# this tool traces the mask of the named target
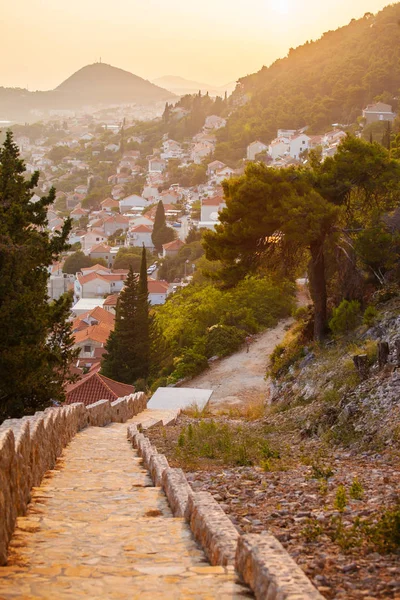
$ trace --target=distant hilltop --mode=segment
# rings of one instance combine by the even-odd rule
[[[30,111],[71,110],[78,110],[84,106],[115,105],[128,103],[143,104],[173,100],[175,95],[171,92],[127,71],[99,62],[84,67],[76,72],[58,86],[55,90],[34,92],[18,88],[0,88],[0,118],[15,119],[26,116]]]
[[[144,103],[171,99],[172,93],[140,77],[122,69],[104,63],[98,62],[84,67],[76,72],[57,87],[54,91],[70,100],[74,99],[86,103],[122,103],[129,102]]]

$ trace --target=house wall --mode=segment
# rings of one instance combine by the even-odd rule
[[[149,294],[149,301],[151,305],[160,305],[165,303],[167,295],[167,293],[163,294],[157,294],[151,293],[153,294]]]
[[[74,347],[80,349],[79,357],[82,358],[91,358],[96,347],[97,348],[102,348],[103,344],[94,340],[88,339],[81,342],[74,344]],[[86,350],[84,349],[87,348]]]

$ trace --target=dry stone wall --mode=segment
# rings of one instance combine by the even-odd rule
[[[321,595],[275,537],[267,533],[259,535],[240,535],[226,514],[210,494],[206,492],[194,493],[181,469],[171,468],[165,456],[158,453],[144,434],[139,431],[136,425],[129,425],[127,433],[128,440],[137,448],[138,453],[143,459],[144,466],[150,471],[154,484],[163,488],[175,517],[184,517],[189,523],[194,536],[203,548],[212,565],[235,566],[237,572],[253,591],[256,598],[261,600],[324,600]]]
[[[124,422],[145,409],[147,405],[147,399],[144,393],[140,392],[120,399],[112,403],[108,400],[102,400],[86,407],[81,403],[55,408],[49,408],[30,417],[6,420],[0,427],[0,565],[6,564],[8,543],[14,530],[16,518],[25,514],[26,508],[30,500],[31,489],[39,485],[46,471],[53,468],[63,449],[79,431],[88,426],[104,426],[113,421]]]

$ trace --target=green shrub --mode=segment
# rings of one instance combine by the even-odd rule
[[[305,523],[305,525],[301,533],[307,542],[311,542],[316,541],[319,536],[323,533],[323,529],[320,523],[314,518],[308,518]]]
[[[336,495],[335,497],[334,506],[339,512],[343,512],[347,504],[347,497],[345,488],[343,485],[339,485],[337,489]]]
[[[265,439],[258,434],[244,427],[227,423],[220,423],[213,420],[205,419],[199,422],[191,424],[184,428],[179,437],[176,452],[179,459],[192,463],[202,459],[216,460],[225,464],[245,466],[255,464],[263,465],[265,461],[279,458],[279,452],[271,448]]]
[[[234,327],[225,325],[216,325],[209,328],[206,337],[206,356],[210,357],[214,356],[225,357],[237,351],[243,343],[247,333]]]
[[[177,381],[184,378],[194,376],[199,374],[208,368],[208,361],[206,357],[189,348],[185,350],[181,356],[175,360],[175,368],[169,379],[173,381]]]
[[[333,309],[333,315],[329,323],[330,328],[334,335],[339,335],[346,334],[353,330],[358,324],[360,312],[360,303],[355,300],[350,301],[343,300],[338,307]]]
[[[355,500],[361,500],[363,496],[364,492],[362,484],[359,481],[357,477],[355,477],[351,485],[349,492],[351,498]]]
[[[297,321],[304,321],[310,317],[310,312],[309,308],[305,306],[301,306],[301,307],[296,308],[292,313],[293,318]]]
[[[270,357],[270,366],[267,374],[275,379],[287,372],[291,365],[292,365],[305,355],[304,345],[302,342],[302,337],[301,332],[289,331],[282,343],[276,346]]]
[[[372,525],[366,526],[367,535],[369,540],[378,551],[382,553],[387,553],[399,551],[400,546],[400,504],[399,504],[393,508],[385,510],[376,523]]]
[[[363,324],[369,327],[373,326],[375,323],[379,314],[379,313],[375,306],[371,305],[369,305],[366,309],[363,316]]]
[[[327,480],[333,476],[334,472],[331,466],[323,463],[318,459],[311,464],[312,470],[312,478],[322,480]]]

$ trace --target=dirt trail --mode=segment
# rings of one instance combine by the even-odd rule
[[[187,385],[194,388],[214,389],[209,405],[213,409],[249,403],[250,401],[267,400],[269,395],[270,381],[265,379],[266,372],[269,362],[269,358],[276,345],[282,341],[287,330],[295,321],[291,318],[280,321],[275,327],[255,336],[250,346],[248,354],[245,347],[240,351],[228,357],[212,363],[207,371],[192,379]],[[297,301],[298,307],[309,303],[309,295],[304,285],[298,285]]]
[[[264,380],[270,356],[275,347],[283,338],[288,327],[293,323],[293,319],[289,318],[281,321],[277,326],[255,337],[250,346],[248,354],[245,348],[231,356],[212,363],[207,371],[191,380],[187,385],[194,388],[214,389],[210,402],[210,408],[219,408],[223,406],[236,405],[249,402],[250,400],[267,399],[269,391],[269,381]]]

